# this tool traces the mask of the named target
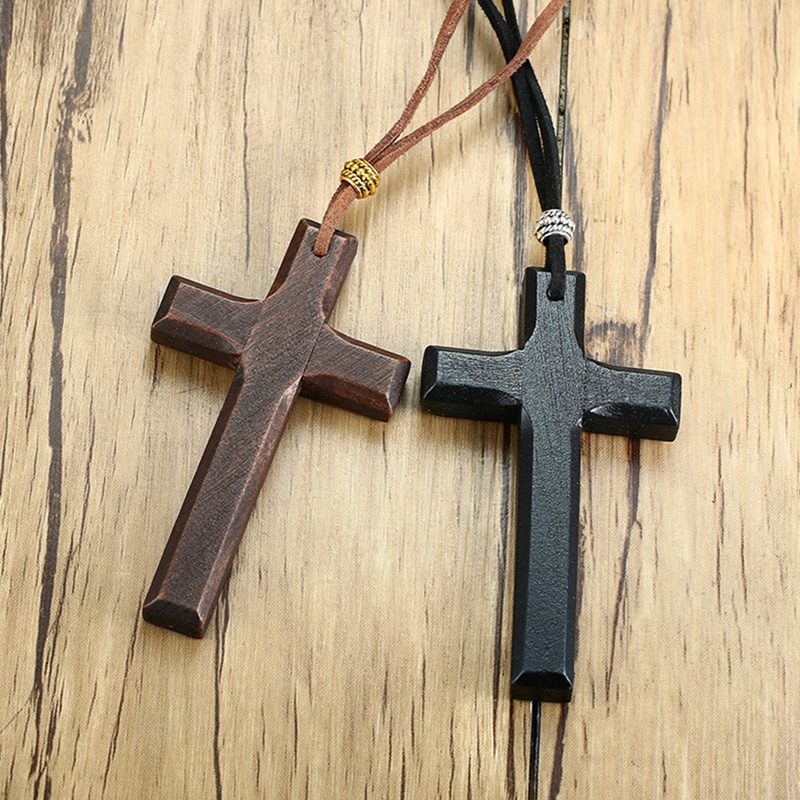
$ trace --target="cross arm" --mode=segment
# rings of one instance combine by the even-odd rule
[[[515,423],[518,418],[520,403],[520,378],[521,368],[520,351],[491,353],[429,346],[424,353],[421,381],[421,402],[424,409],[438,415],[474,419]]]
[[[586,403],[581,426],[586,431],[637,438],[666,441],[673,441],[677,435],[680,417],[681,391],[681,376],[675,373],[619,368],[588,360],[586,380]]]
[[[385,422],[389,419],[397,405],[410,368],[410,361],[403,357],[345,336],[324,325],[321,329],[304,374],[302,384],[302,395],[321,400]],[[170,281],[151,328],[151,338],[156,342],[234,369],[263,307],[262,301],[239,298],[175,275]]]
[[[245,346],[252,328],[260,315],[261,301],[239,298],[178,276],[172,276],[151,328],[151,337],[154,342],[168,346],[233,369]]]
[[[408,359],[346,336],[324,324],[303,374],[301,393],[305,396],[332,404],[378,420],[387,421],[396,407],[411,366]]]

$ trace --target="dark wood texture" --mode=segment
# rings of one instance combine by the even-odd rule
[[[294,403],[300,393],[379,420],[387,420],[397,403],[410,367],[409,360],[339,334],[326,324],[358,246],[354,236],[336,232],[327,257],[317,258],[311,251],[318,225],[303,219],[299,224],[266,300],[244,300],[178,277],[172,279],[152,326],[152,340],[237,370],[233,382],[187,494],[144,603],[143,616],[147,621],[195,637],[203,636]]]
[[[585,278],[582,273],[568,272],[565,300],[552,302],[547,296],[550,273],[529,267],[523,286],[519,350],[495,353],[428,347],[424,355],[421,394],[423,407],[436,414],[519,424],[516,559],[511,679],[513,697],[561,702],[571,699],[574,671],[581,430],[624,436],[669,441],[675,439],[679,423],[681,380],[677,374],[610,367],[585,357],[583,339],[585,296]]]

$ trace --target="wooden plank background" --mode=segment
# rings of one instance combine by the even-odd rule
[[[392,122],[422,71],[446,5],[445,0],[297,0],[290,2],[186,0],[1,0],[0,10],[0,166],[2,173],[2,347],[0,391],[0,794],[6,798],[316,798],[525,798],[529,708],[508,700],[514,434],[498,425],[428,417],[418,409],[418,367],[427,343],[501,350],[515,342],[517,284],[522,267],[542,260],[531,230],[538,211],[506,89],[392,166],[377,197],[350,212],[343,227],[359,237],[362,248],[332,320],[339,330],[412,357],[415,365],[401,408],[388,426],[303,400],[296,409],[248,529],[217,618],[203,642],[185,639],[140,622],[140,604],[231,377],[226,371],[148,343],[148,326],[170,274],[178,273],[242,296],[263,296],[299,217],[320,218],[343,160],[364,152]],[[545,708],[542,753],[543,798],[800,798],[798,337],[800,107],[800,4],[782,1],[573,0],[566,161],[568,204],[579,225],[570,258],[588,275],[587,346],[592,356],[684,374],[683,424],[675,444],[584,437],[580,625],[574,703]],[[460,97],[502,63],[479,12],[459,30],[420,119]],[[557,81],[559,33],[550,31],[533,58],[551,92]]]

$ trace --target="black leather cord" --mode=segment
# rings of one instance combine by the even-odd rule
[[[523,129],[526,147],[542,211],[561,208],[562,187],[561,166],[556,131],[542,89],[530,63],[526,62],[511,79],[518,106]],[[522,38],[512,0],[503,0],[504,19],[493,0],[478,0],[480,6],[486,15],[499,41],[506,60],[510,60],[519,48]],[[562,300],[564,296],[566,265],[564,248],[566,241],[562,236],[552,235],[545,240],[546,255],[545,268],[552,274],[547,294],[551,300]]]

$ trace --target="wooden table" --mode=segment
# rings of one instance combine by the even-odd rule
[[[391,167],[377,196],[350,211],[343,226],[361,240],[360,252],[331,320],[338,330],[409,356],[415,365],[399,411],[389,425],[300,400],[259,499],[216,619],[199,642],[142,623],[140,604],[231,378],[228,371],[149,343],[149,324],[172,272],[247,297],[264,296],[299,217],[320,218],[344,160],[364,153],[394,120],[421,71],[447,3],[436,2],[147,2],[96,0],[5,1],[0,4],[0,166],[2,170],[2,338],[0,501],[0,796],[6,798],[259,798],[303,800],[526,798],[529,707],[508,700],[515,433],[497,424],[434,418],[418,408],[418,367],[426,344],[503,350],[516,342],[518,275],[543,255],[532,234],[538,209],[507,87]],[[576,693],[571,705],[544,708],[542,798],[800,798],[800,466],[798,298],[800,186],[800,4],[778,0],[633,2],[573,0],[565,167],[568,206],[579,226],[569,257],[587,276],[587,352],[603,360],[683,373],[683,427],[674,445],[585,436]],[[461,27],[419,119],[428,118],[501,66],[499,50],[479,12]],[[552,92],[558,77],[559,33],[550,31],[534,55],[534,63]]]

